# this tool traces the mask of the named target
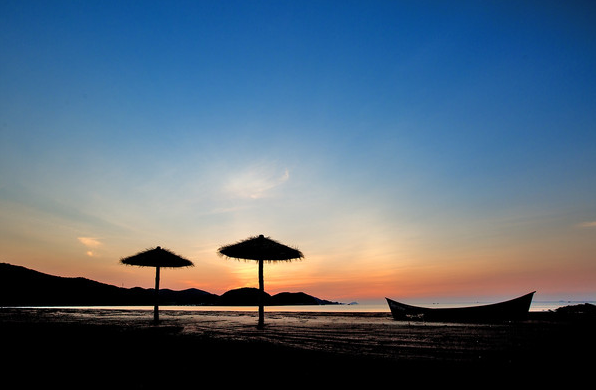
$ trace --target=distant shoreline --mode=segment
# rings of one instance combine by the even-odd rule
[[[133,306],[156,305],[155,289],[138,287],[128,288],[119,287],[79,277],[74,278],[51,275],[19,266],[12,265],[7,263],[0,263],[0,306]],[[186,305],[253,306],[262,301],[267,305],[337,305],[341,303],[318,298],[303,292],[283,292],[271,295],[256,288],[249,288],[245,287],[231,290],[219,295],[193,288],[182,290],[160,289],[158,302],[159,306],[176,305]]]
[[[119,287],[78,277],[63,277],[46,274],[20,266],[0,262],[0,307],[146,307],[153,306],[155,302],[155,289],[138,287],[128,288]],[[238,288],[219,295],[196,289],[178,290],[160,289],[159,307],[165,310],[170,307],[198,307],[206,309],[213,307],[237,307],[246,310],[258,305],[257,288]],[[355,302],[345,303],[321,299],[302,292],[283,292],[273,295],[265,294],[265,308],[284,310],[294,310],[299,307],[311,306],[310,311],[320,311],[331,308],[335,311],[377,311],[384,312],[388,310],[386,303],[382,298],[375,304]],[[529,312],[536,312],[552,310],[568,305],[588,303],[596,304],[596,301],[577,301],[565,300],[539,301],[533,300]],[[413,304],[429,307],[474,306],[482,303],[477,301],[438,303],[434,301],[423,303],[419,299]]]
[[[274,311],[286,311],[297,312],[302,311],[311,312],[370,312],[389,313],[389,308],[385,302],[372,304],[368,303],[360,304],[347,304],[339,303],[312,305],[289,304],[285,305],[265,305],[265,310]],[[148,304],[146,305],[0,305],[0,308],[23,308],[56,309],[103,309],[107,310],[111,309],[118,310],[153,310],[153,305]],[[188,305],[180,305],[160,304],[160,310],[165,311],[171,310],[190,311],[251,311],[256,310],[256,305],[220,305],[210,304]],[[596,305],[596,301],[533,301],[529,313],[539,313],[553,311],[563,307],[587,304]],[[435,307],[454,307],[453,303],[446,303],[441,305],[436,304],[432,305],[428,305],[422,304],[422,306]],[[461,303],[460,305],[465,306],[474,305],[471,303]]]

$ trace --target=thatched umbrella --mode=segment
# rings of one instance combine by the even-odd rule
[[[160,268],[172,268],[193,266],[193,262],[175,254],[168,250],[157,246],[156,248],[143,251],[129,257],[120,260],[121,264],[130,265],[156,267],[155,290],[154,323],[158,324],[159,318],[158,310],[159,300],[159,292]]]
[[[226,257],[247,260],[254,260],[258,261],[259,269],[259,317],[258,328],[263,328],[264,324],[264,311],[263,298],[264,290],[263,267],[264,261],[288,261],[303,258],[303,254],[298,250],[279,243],[260,234],[258,237],[252,237],[240,242],[222,247],[218,249],[218,253]]]

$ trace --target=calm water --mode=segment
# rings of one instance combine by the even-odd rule
[[[385,312],[390,313],[387,303],[380,303],[353,304],[351,305],[300,305],[278,306],[269,306],[265,307],[265,312]],[[256,311],[256,306],[159,306],[160,311],[172,310],[183,311]],[[533,301],[529,311],[536,312],[554,310],[560,307],[587,303],[596,304],[596,301]],[[61,306],[51,308],[86,309],[107,309],[130,310],[153,310],[153,306],[94,306],[74,307],[70,306],[66,307]],[[435,308],[446,307],[476,306],[485,302],[463,302],[461,303],[448,303],[443,304],[433,303],[415,303],[419,306]]]

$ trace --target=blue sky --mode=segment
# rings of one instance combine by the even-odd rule
[[[148,271],[119,266],[117,259],[160,244],[194,260],[194,269],[172,271],[164,281],[174,288],[193,286],[217,293],[255,282],[252,265],[230,263],[216,256],[217,247],[260,233],[301,248],[307,258],[299,264],[273,265],[268,278],[270,289],[303,290],[330,298],[442,295],[507,295],[535,288],[546,296],[595,297],[596,171],[596,7],[589,2],[534,2],[266,1],[82,2],[4,1],[0,7],[0,175],[1,261],[128,286],[146,284]]]

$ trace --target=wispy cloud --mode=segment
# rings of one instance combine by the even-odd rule
[[[585,222],[580,224],[579,226],[583,228],[596,228],[596,221],[592,221],[590,222]]]
[[[282,172],[278,169],[262,165],[257,165],[236,173],[231,176],[225,188],[226,193],[233,197],[242,198],[257,199],[267,197],[272,195],[272,190],[288,181],[290,177],[289,171],[287,168]]]
[[[92,257],[96,256],[96,250],[103,245],[101,241],[97,238],[89,237],[77,237],[78,241],[84,245],[88,249],[86,252],[87,256]]]

